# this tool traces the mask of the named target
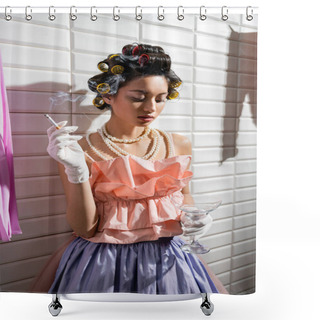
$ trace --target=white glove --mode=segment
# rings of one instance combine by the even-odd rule
[[[51,126],[47,131],[49,142],[47,149],[47,151],[52,158],[64,165],[65,169],[69,182],[74,183],[81,183],[87,181],[89,178],[89,171],[85,160],[85,156],[83,151],[81,147],[77,142],[83,137],[79,135],[69,135],[79,128],[76,126],[65,126],[67,123],[67,121],[63,121],[58,123],[61,129],[56,129],[55,126]]]
[[[183,232],[183,236],[189,237],[190,236],[194,236],[196,240],[200,238],[205,234],[207,233],[211,226],[211,224],[213,220],[210,214],[206,214],[196,215],[189,213],[183,213],[181,216],[181,224]]]

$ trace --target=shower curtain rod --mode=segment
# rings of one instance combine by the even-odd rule
[[[138,9],[140,13],[156,13],[160,11],[166,13],[177,13],[178,11],[184,14],[194,14],[202,12],[206,14],[215,13],[221,13],[222,10],[228,10],[228,14],[234,14],[245,13],[249,11],[250,14],[258,14],[258,7],[252,6],[235,7],[231,6],[217,6],[213,7],[207,6],[190,7],[186,6],[177,6],[175,7],[161,6],[154,7],[140,6],[73,6],[6,6],[0,6],[0,13],[5,13],[10,14],[17,13],[48,13],[50,10],[50,13],[93,13],[114,13],[114,10],[117,10],[117,13],[137,13]]]

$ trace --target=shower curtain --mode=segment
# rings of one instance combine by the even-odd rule
[[[210,274],[218,279],[230,294],[246,294],[255,292],[255,234],[256,196],[257,64],[257,14],[252,20],[247,17],[245,7],[243,13],[231,14],[223,17],[220,13],[207,13],[204,20],[199,19],[199,14],[181,14],[179,20],[176,13],[164,13],[164,20],[158,19],[157,13],[142,13],[142,20],[134,14],[123,13],[113,10],[107,14],[100,14],[91,10],[91,14],[97,14],[97,18],[90,19],[90,13],[77,13],[75,19],[69,13],[55,13],[55,19],[49,20],[47,13],[35,14],[27,21],[25,14],[12,13],[13,20],[0,19],[0,47],[10,115],[13,147],[16,201],[22,234],[12,236],[11,241],[0,241],[0,292],[32,292],[31,286],[49,267],[53,276],[57,265],[48,264],[53,254],[59,258],[70,240],[72,231],[65,218],[66,205],[65,197],[55,161],[47,153],[47,130],[50,124],[43,115],[48,113],[56,122],[67,120],[69,125],[79,125],[78,133],[82,135],[94,131],[110,118],[109,112],[102,112],[91,104],[94,96],[87,86],[87,79],[98,73],[97,63],[112,53],[119,52],[124,45],[131,43],[144,43],[161,46],[171,56],[173,69],[183,81],[178,98],[167,102],[164,111],[152,126],[171,132],[187,136],[192,143],[192,163],[190,169],[194,175],[190,184],[191,191],[199,202],[213,195],[222,201],[221,206],[212,213],[213,223],[208,233],[199,240],[212,250],[200,256]],[[54,279],[47,277],[46,281],[50,283]],[[1,167],[1,174],[7,168]]]
[[[7,241],[11,239],[12,234],[21,234],[17,214],[17,208],[15,191],[14,180],[14,172],[13,163],[12,144],[11,129],[8,104],[2,66],[1,51],[0,53],[0,169],[1,167],[0,176],[0,240]]]

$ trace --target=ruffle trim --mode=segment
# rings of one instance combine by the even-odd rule
[[[145,160],[135,156],[131,156],[120,157],[104,161],[94,162],[91,169],[90,184],[94,195],[97,201],[105,202],[113,198],[128,200],[142,199],[152,197],[163,197],[182,189],[191,180],[193,173],[187,169],[191,160],[191,155],[182,155],[155,161]]]
[[[86,239],[93,242],[122,243],[130,243],[156,240],[162,237],[169,237],[182,234],[180,222],[181,211],[174,205],[173,200],[177,203],[182,203],[184,198],[181,189],[186,186],[193,176],[192,172],[187,170],[191,160],[191,155],[180,155],[160,160],[150,161],[131,155],[93,163],[91,170],[90,183],[96,203],[99,220],[98,230],[94,237]]]

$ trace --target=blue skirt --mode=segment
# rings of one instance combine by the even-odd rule
[[[62,257],[49,293],[113,293],[111,292],[154,294],[180,294],[203,293],[219,293],[204,266],[197,256],[184,252],[179,247],[185,243],[180,237],[161,238],[155,241],[149,241],[127,244],[94,243],[79,237],[69,244]]]

